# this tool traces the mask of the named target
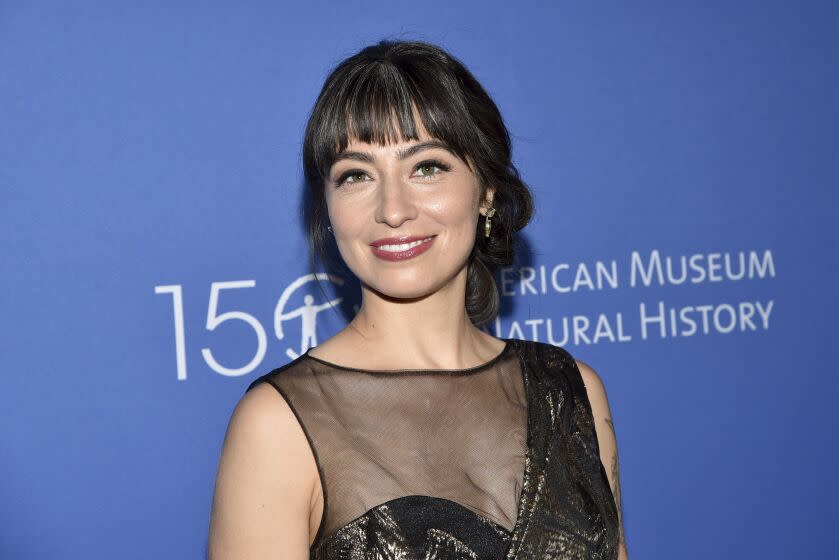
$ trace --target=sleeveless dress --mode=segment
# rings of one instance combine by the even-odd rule
[[[288,402],[307,438],[318,468],[325,503],[320,525],[310,549],[310,560],[413,559],[432,560],[501,560],[618,559],[618,512],[600,455],[591,409],[581,374],[572,356],[558,345],[506,338],[503,352],[480,366],[456,370],[367,370],[345,367],[306,354],[254,380],[246,390],[266,381]]]

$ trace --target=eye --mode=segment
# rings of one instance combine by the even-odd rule
[[[422,162],[417,165],[416,170],[419,170],[431,168],[439,168],[440,172],[425,174],[422,175],[422,177],[433,177],[439,175],[443,172],[446,172],[450,170],[450,167],[441,161],[432,159],[433,160],[426,160]]]
[[[346,181],[352,177],[363,176],[367,174],[363,170],[355,169],[354,170],[350,170],[341,175],[336,181],[336,186],[339,187],[348,182],[351,183],[356,183],[361,181],[354,180],[352,181]]]
[[[430,171],[419,176],[425,178],[432,178],[444,172],[450,171],[450,166],[436,159],[431,159],[420,162],[415,168],[415,170],[428,170]],[[351,178],[356,178],[360,176],[367,176],[366,172],[360,169],[353,169],[345,172],[336,180],[336,187],[340,187],[346,184],[351,184],[361,182],[361,180],[348,180]],[[434,168],[440,169],[438,172],[430,172]]]

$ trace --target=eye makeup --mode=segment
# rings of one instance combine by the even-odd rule
[[[424,167],[436,167],[441,171],[431,174],[422,176],[421,178],[433,178],[451,170],[451,167],[447,164],[437,159],[432,158],[419,162],[414,168],[414,172]],[[343,186],[347,179],[355,175],[366,175],[367,172],[361,169],[351,169],[342,173],[333,183],[336,188]],[[359,181],[354,181],[350,183],[361,182]]]

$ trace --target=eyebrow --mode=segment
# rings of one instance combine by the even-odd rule
[[[444,142],[437,140],[431,140],[412,145],[406,148],[397,151],[396,155],[398,160],[404,160],[416,154],[421,151],[437,148],[446,150],[454,155],[450,147]],[[345,151],[334,155],[333,165],[343,160],[350,160],[363,162],[372,164],[375,158],[368,152]]]

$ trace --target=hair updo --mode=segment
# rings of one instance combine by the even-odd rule
[[[324,188],[335,156],[346,148],[351,137],[366,143],[388,144],[398,137],[405,141],[419,139],[413,114],[416,110],[430,136],[444,142],[475,173],[481,187],[480,200],[484,202],[488,187],[493,187],[493,206],[497,212],[491,219],[490,237],[484,237],[485,217],[481,215],[476,226],[476,240],[468,261],[465,307],[472,324],[482,326],[493,320],[499,312],[500,300],[493,273],[498,267],[511,265],[514,257],[513,234],[526,226],[533,213],[532,195],[511,160],[511,145],[508,131],[495,103],[463,63],[439,47],[420,41],[381,40],[339,63],[328,76],[308,119],[303,147],[303,164],[305,181],[311,197],[311,208],[307,215],[307,226],[313,270],[317,270],[317,258],[327,262],[328,216]],[[394,117],[398,121],[399,131],[394,131]]]

